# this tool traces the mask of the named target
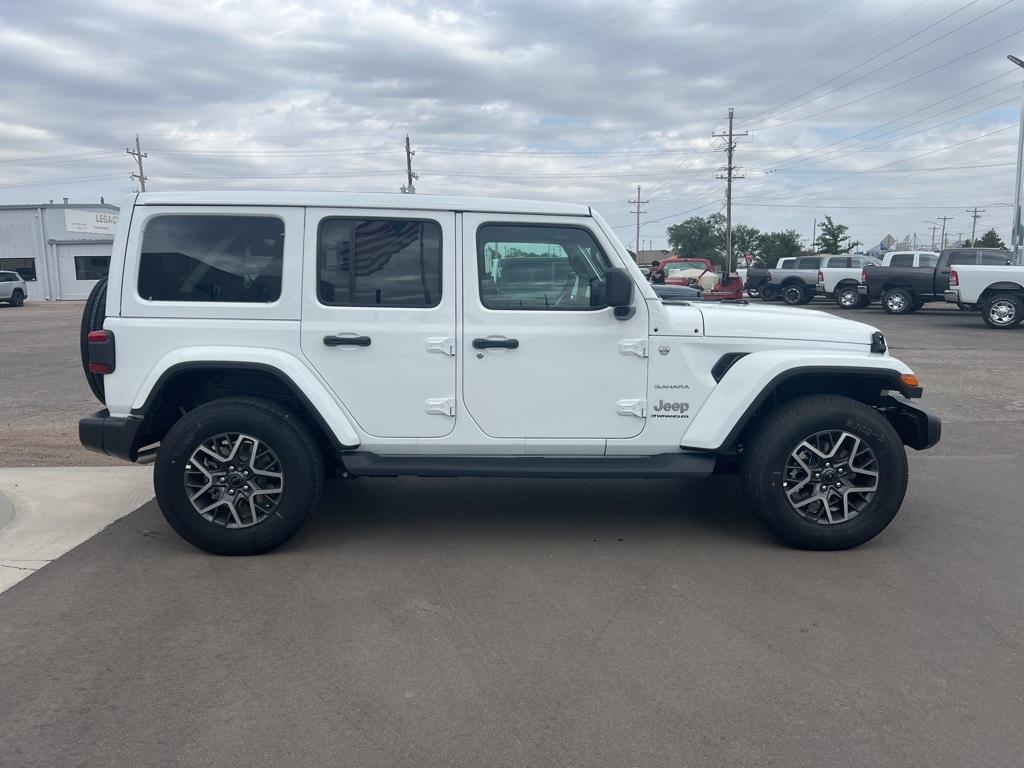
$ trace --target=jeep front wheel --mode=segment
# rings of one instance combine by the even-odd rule
[[[154,486],[161,511],[173,529],[192,545],[215,554],[242,555],[264,553],[282,544],[298,530],[320,497],[324,476],[323,457],[312,434],[297,415],[273,403],[259,399],[239,398],[219,400],[199,406],[182,417],[161,441],[154,472]]]
[[[798,547],[820,550],[846,549],[863,543],[880,533],[897,514],[906,492],[908,472],[906,455],[901,439],[886,419],[877,411],[854,400],[840,396],[816,395],[795,399],[774,410],[759,423],[744,448],[741,475],[742,485],[756,517],[779,538]]]

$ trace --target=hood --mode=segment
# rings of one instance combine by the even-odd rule
[[[704,320],[704,334],[709,337],[730,337],[844,343],[870,346],[872,334],[878,329],[866,324],[837,317],[820,311],[755,305],[701,303],[699,308]]]

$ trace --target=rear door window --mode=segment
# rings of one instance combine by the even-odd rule
[[[919,254],[919,267],[935,268],[937,264],[938,258],[935,254],[925,253]]]
[[[976,251],[963,249],[964,250],[954,250],[950,252],[949,261],[949,265],[966,264],[976,264]]]
[[[891,258],[890,265],[892,267],[914,267],[914,254],[893,254]]]
[[[851,266],[851,257],[845,256],[836,256],[829,259],[828,258],[827,267],[834,268],[847,268]]]
[[[981,251],[980,256],[980,264],[985,265],[1007,265],[1008,254],[998,252],[986,251]]]
[[[797,259],[797,269],[818,269],[821,259],[813,257],[806,257]]]
[[[272,216],[167,214],[155,216],[146,223],[139,266],[138,291],[140,298],[151,301],[225,302],[270,303],[280,298],[284,242],[284,221]]]

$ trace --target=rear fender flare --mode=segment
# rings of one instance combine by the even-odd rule
[[[245,368],[271,374],[277,378],[295,394],[336,440],[339,445],[348,448],[357,447],[361,441],[351,416],[322,379],[300,360],[292,355],[276,350],[259,350],[231,347],[191,347],[172,351],[160,359],[147,376],[132,402],[132,414],[145,414],[162,386],[175,374],[190,369]]]

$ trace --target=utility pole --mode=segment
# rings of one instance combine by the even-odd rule
[[[812,233],[809,249],[812,255],[816,252],[815,244],[817,235],[817,222],[815,217],[813,224]]]
[[[141,149],[139,135],[135,136],[135,151],[126,148],[126,153],[133,156],[136,160],[138,167],[138,173],[133,173],[130,178],[137,179],[140,181],[141,192],[146,192],[146,184],[147,178],[144,173],[143,164],[143,158],[149,157],[147,153],[142,153]]]
[[[1019,123],[1017,158],[1014,193],[1014,203],[1011,239],[1011,251],[1014,261],[1019,265],[1024,265],[1024,255],[1021,251],[1022,217],[1021,213],[1022,175],[1024,175],[1024,98],[1022,101]],[[1024,68],[1024,60],[1012,55],[1007,55],[1008,59],[1017,66]]]
[[[918,250],[918,235],[916,231],[913,234],[913,248],[915,251]]]
[[[733,164],[734,152],[737,145],[737,138],[746,137],[749,133],[735,134],[733,129],[734,119],[734,109],[730,106],[728,114],[728,133],[713,133],[712,137],[725,138],[727,142],[725,150],[727,155],[727,165],[720,170],[725,171],[725,175],[718,174],[715,178],[727,180],[726,194],[726,273],[732,273],[732,242],[731,219],[732,185],[733,180],[745,178],[744,176],[734,174],[738,167]]]
[[[935,249],[935,235],[937,228],[938,230],[938,225],[933,225],[931,228],[931,250],[934,251]]]
[[[976,205],[974,208],[966,211],[972,215],[972,226],[970,243],[972,248],[974,247],[977,221],[980,217],[980,214],[985,212],[985,209],[978,209]]]
[[[946,240],[946,222],[952,220],[953,217],[949,216],[945,216],[941,217],[937,217],[942,223],[941,245],[941,249],[945,249],[947,245]]]
[[[641,200],[641,187],[638,183],[637,188],[637,195],[635,200],[627,201],[632,205],[636,205],[635,217],[636,215],[636,260],[639,260],[640,248],[640,219],[641,213],[647,212],[641,210],[641,205],[646,204],[650,201],[646,200]]]
[[[412,156],[416,154],[411,148],[410,138],[408,133],[405,138],[405,148],[407,171],[407,184],[402,186],[400,189],[402,193],[407,193],[411,194],[416,192],[413,181],[419,179],[418,175],[412,171]]]

